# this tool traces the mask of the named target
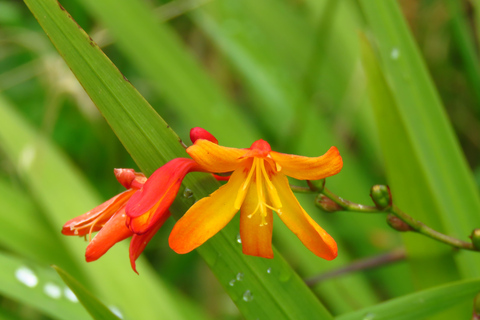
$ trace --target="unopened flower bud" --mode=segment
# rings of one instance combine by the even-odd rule
[[[477,250],[480,250],[480,229],[474,229],[470,237],[473,245]]]
[[[321,194],[316,197],[316,203],[318,207],[327,212],[331,212],[342,211],[343,209],[340,205],[336,203],[324,195],[322,194]]]
[[[309,187],[312,191],[320,192],[323,191],[323,190],[325,186],[325,179],[322,179],[318,180],[307,180],[307,183]]]
[[[207,140],[216,144],[218,144],[218,141],[211,133],[204,129],[200,127],[195,127],[190,130],[190,138],[192,142],[193,143],[194,143],[199,139],[203,139]]]
[[[389,226],[398,231],[403,232],[409,231],[413,231],[413,229],[406,223],[396,216],[392,214],[388,214],[387,217],[387,222]]]
[[[377,208],[381,210],[385,210],[391,207],[392,203],[392,199],[389,187],[384,185],[374,185],[371,189],[370,195]]]

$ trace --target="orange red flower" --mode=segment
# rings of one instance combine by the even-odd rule
[[[175,225],[170,235],[169,242],[172,249],[178,253],[186,253],[198,247],[224,227],[240,209],[240,233],[242,241],[243,252],[249,255],[272,258],[273,254],[271,245],[273,216],[272,211],[276,212],[282,221],[295,233],[305,246],[318,256],[328,260],[334,259],[337,255],[337,246],[333,238],[312,219],[308,215],[298,202],[290,188],[287,176],[302,180],[316,180],[331,176],[339,172],[343,165],[341,157],[336,147],[332,147],[322,156],[313,158],[287,154],[272,151],[269,144],[263,140],[255,141],[249,149],[240,149],[223,147],[214,142],[200,138],[195,141],[194,145],[188,148],[187,152],[204,171],[215,173],[233,172],[228,182],[208,197],[202,199],[195,203]]]
[[[125,207],[128,200],[142,188],[147,179],[143,174],[137,173],[132,169],[115,169],[114,172],[117,179],[127,190],[117,195],[86,213],[69,221],[63,226],[62,233],[66,235],[88,236],[91,240],[86,249],[85,257],[87,262],[95,261],[105,254],[114,244],[127,238],[132,237],[130,244],[130,260],[132,268],[137,273],[135,262],[153,236],[163,224],[170,215],[168,210],[163,213],[163,215],[156,220],[156,224],[143,234],[134,234],[126,225],[127,217],[125,213]],[[92,232],[99,232],[91,239]]]

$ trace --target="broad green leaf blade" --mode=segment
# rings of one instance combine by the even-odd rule
[[[53,266],[53,267],[64,281],[74,293],[80,302],[94,319],[101,320],[118,320],[119,318],[93,295],[87,290],[74,278],[66,272],[57,266]]]
[[[148,174],[171,158],[185,155],[183,147],[179,144],[176,136],[130,84],[126,82],[118,71],[99,49],[54,0],[33,1],[26,0],[27,4],[68,64],[121,140],[144,172]],[[314,314],[323,319],[331,318],[329,313],[286,262],[277,254],[274,260],[261,259],[243,255],[236,239],[239,221],[235,221],[198,250],[236,303],[244,316],[249,319],[264,318],[293,319],[309,317]],[[218,185],[213,178],[199,174],[188,176],[184,183],[193,191],[195,199],[206,196]],[[186,210],[192,199],[180,198],[176,206],[171,211],[177,216]],[[229,283],[240,273],[244,275],[241,283],[230,287]],[[268,269],[272,270],[273,276],[269,277]]]
[[[32,196],[48,217],[49,222],[57,228],[58,235],[63,224],[73,217],[85,213],[102,202],[74,167],[60,151],[53,146],[41,135],[24,122],[9,103],[0,96],[0,146],[20,175]],[[58,241],[64,242],[78,266],[87,275],[87,282],[83,284],[107,303],[117,307],[126,318],[137,319],[150,319],[152,315],[159,314],[169,319],[206,319],[204,315],[175,290],[161,281],[141,256],[137,263],[142,264],[140,277],[132,271],[129,264],[127,243],[120,243],[110,250],[104,258],[89,264],[85,262],[84,254],[86,243],[80,238],[62,236]],[[157,303],[163,301],[162,305]]]
[[[90,10],[109,30],[116,37],[116,43],[130,61],[144,74],[152,80],[158,90],[168,101],[175,113],[180,114],[187,128],[197,126],[204,127],[216,135],[224,137],[223,141],[233,145],[242,146],[243,141],[253,141],[258,134],[243,112],[229,101],[226,96],[194,59],[189,52],[183,45],[178,37],[167,24],[161,24],[152,13],[152,9],[144,1],[118,0],[89,0],[80,2]],[[229,125],[225,126],[226,121]]]
[[[5,296],[37,309],[55,319],[59,319],[84,320],[91,319],[89,315],[72,295],[68,288],[63,284],[60,278],[50,267],[36,264],[28,260],[19,259],[4,253],[0,253],[0,265],[2,266],[0,270],[0,293]]]
[[[383,105],[384,112],[392,112],[398,115],[394,122],[404,127],[405,133],[402,140],[407,150],[390,142],[389,147],[384,144],[383,148],[390,183],[398,205],[418,219],[447,233],[465,240],[472,230],[480,225],[480,200],[470,171],[451,127],[447,119],[440,100],[397,4],[395,1],[370,0],[361,0],[361,5],[377,46],[386,80],[391,89],[395,105]],[[463,277],[480,276],[480,254],[462,251],[455,256]],[[393,138],[382,118],[377,118],[378,127],[386,129],[378,134],[386,139]],[[421,176],[410,175],[408,180],[405,175],[405,170],[420,172]],[[428,207],[422,210],[425,203]]]
[[[392,320],[407,320],[426,319],[457,304],[467,301],[473,304],[473,299],[480,289],[480,279],[460,281],[407,295],[367,308],[339,316],[334,319],[339,320],[355,320],[359,319]]]

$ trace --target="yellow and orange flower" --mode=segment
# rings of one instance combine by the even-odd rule
[[[127,217],[125,213],[125,207],[128,200],[141,189],[147,180],[143,174],[137,173],[132,169],[115,169],[114,172],[117,179],[127,190],[117,195],[86,213],[69,221],[63,226],[62,233],[65,235],[88,236],[91,240],[86,249],[85,257],[87,262],[95,261],[102,256],[116,243],[132,236],[129,253],[132,269],[136,272],[135,262],[153,236],[163,224],[171,213],[167,210],[156,220],[156,224],[143,234],[139,235],[132,232],[126,225]],[[91,233],[98,231],[92,240]]]
[[[287,176],[302,180],[317,180],[337,174],[342,168],[342,159],[336,147],[332,147],[322,156],[313,158],[274,152],[266,141],[258,140],[248,149],[226,148],[206,139],[195,139],[194,145],[188,148],[187,152],[204,171],[215,173],[233,172],[228,182],[209,196],[196,202],[174,226],[169,239],[170,247],[178,253],[187,253],[201,245],[225,226],[240,209],[240,232],[244,254],[272,258],[273,254],[271,245],[273,216],[272,211],[276,212],[282,221],[295,233],[305,246],[318,256],[328,260],[334,259],[337,255],[337,246],[333,238],[312,219],[308,215],[298,202],[290,188]]]

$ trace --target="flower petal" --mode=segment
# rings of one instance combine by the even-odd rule
[[[194,145],[190,146],[186,151],[199,165],[209,172],[218,173],[228,172],[236,170],[244,160],[242,157],[250,150],[224,147],[216,144],[207,140],[200,139],[196,141]]]
[[[232,218],[239,209],[234,207],[236,200],[243,203],[243,199],[238,199],[237,194],[245,181],[248,170],[245,166],[235,171],[232,175],[228,183],[218,189],[209,196],[202,199],[195,203],[175,225],[170,235],[169,240],[170,247],[176,252],[181,254],[189,252],[201,245],[225,226]]]
[[[157,222],[155,226],[142,235],[134,234],[130,243],[129,253],[131,266],[134,271],[138,274],[135,262],[140,255],[143,251],[149,242],[159,229],[170,216],[170,212],[168,210]]]
[[[195,127],[190,130],[190,138],[192,143],[194,143],[199,139],[204,139],[212,142],[216,144],[218,144],[218,141],[211,133],[204,129],[200,127]]]
[[[294,232],[306,247],[315,254],[323,259],[330,260],[334,259],[337,255],[337,246],[335,240],[310,217],[301,206],[291,190],[285,175],[278,173],[272,177],[272,180],[282,201],[282,208],[277,211],[278,215],[291,231]]]
[[[267,215],[265,219],[266,224],[262,225],[262,219],[260,210],[257,210],[259,201],[256,189],[256,182],[252,181],[241,209],[240,224],[240,234],[242,242],[243,253],[249,255],[267,258],[273,258],[273,252],[271,244],[272,240],[273,220],[272,210],[267,209]]]
[[[127,215],[132,218],[138,217],[150,211],[154,206],[159,205],[165,209],[166,211],[177,195],[179,188],[183,179],[188,172],[199,169],[196,163],[192,159],[182,158],[175,158],[156,170],[150,177],[141,189],[134,194],[128,202],[126,208]]]
[[[324,155],[317,157],[307,157],[280,153],[273,151],[269,153],[273,159],[279,166],[279,171],[288,176],[301,180],[318,180],[337,174],[342,168],[343,164],[342,159],[337,148],[333,146]]]
[[[132,232],[126,227],[125,223],[126,215],[123,207],[118,213],[114,215],[96,235],[89,244],[86,249],[85,257],[87,262],[95,261],[108,251],[112,246],[118,242],[123,240],[131,236]]]
[[[109,219],[119,210],[136,191],[137,190],[127,190],[115,196],[91,210],[84,214],[67,221],[64,225],[61,232],[65,235],[72,235],[83,236],[87,234],[91,231],[99,231]],[[92,225],[95,221],[95,223],[92,229]]]
[[[138,217],[132,218],[127,216],[126,224],[129,229],[136,234],[141,235],[149,232],[151,228],[156,228],[157,224],[162,223],[170,216],[170,212],[168,210],[170,205],[168,205],[164,202],[160,201],[152,209],[148,211],[144,214]]]

